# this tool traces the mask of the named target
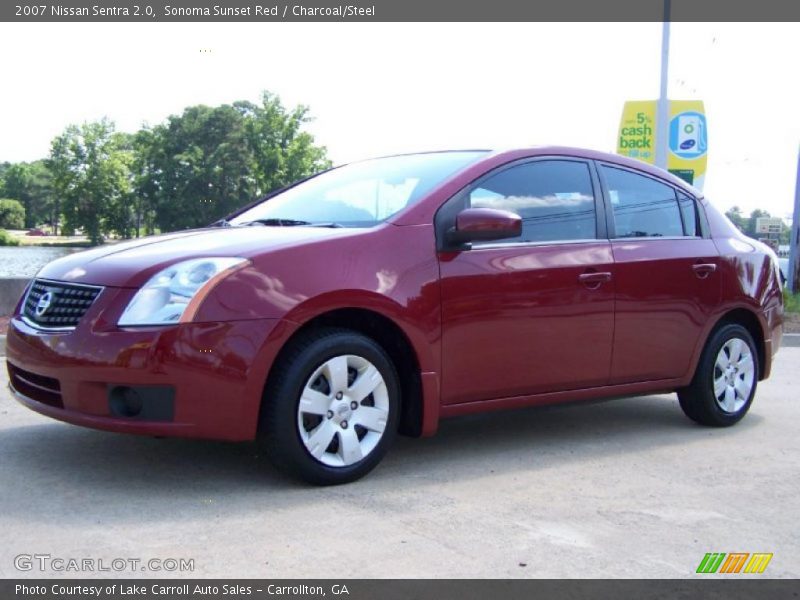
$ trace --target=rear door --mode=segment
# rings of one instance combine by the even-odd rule
[[[708,235],[702,210],[697,201],[680,190],[638,171],[602,163],[599,167],[606,202],[609,234],[615,266],[616,300],[614,345],[611,372],[611,384],[682,377],[688,372],[691,357],[706,324],[718,305],[721,297],[721,274],[718,269],[718,251]]]
[[[488,207],[513,211],[523,218],[523,232],[519,238],[487,243],[474,243],[465,250],[439,252],[442,301],[442,401],[449,404],[605,385],[609,377],[613,332],[614,280],[610,242],[606,239],[603,213],[596,209],[601,205],[599,183],[592,162],[562,157],[530,160],[503,167],[484,177],[446,203],[437,216],[437,232],[451,227],[459,210],[470,207]]]

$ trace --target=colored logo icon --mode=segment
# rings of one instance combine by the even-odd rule
[[[712,574],[716,573],[725,574],[736,574],[740,573],[751,574],[759,574],[765,571],[773,556],[773,553],[706,553],[697,568],[696,573],[707,574]]]
[[[687,111],[678,114],[673,117],[670,123],[669,147],[671,152],[679,158],[691,160],[699,158],[705,155],[707,151],[706,122],[704,114],[693,111]]]

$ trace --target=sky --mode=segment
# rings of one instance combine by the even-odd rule
[[[1,23],[0,36],[4,86],[0,99],[0,161],[31,161],[48,155],[50,140],[70,124],[110,117],[120,130],[133,132],[146,123],[155,124],[193,104],[215,105],[240,100],[258,101],[263,89],[279,94],[286,105],[307,104],[315,120],[307,127],[336,164],[396,152],[452,148],[506,148],[546,144],[569,145],[614,152],[623,102],[633,99],[655,99],[659,93],[661,23],[465,23]],[[800,24],[709,24],[673,23],[671,29],[669,96],[673,99],[701,99],[705,102],[709,141],[705,194],[723,210],[737,204],[747,213],[758,207],[782,217],[791,217],[800,140],[800,80],[795,69],[800,52]]]

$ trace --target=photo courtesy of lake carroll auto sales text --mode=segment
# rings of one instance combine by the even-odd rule
[[[156,597],[191,597],[248,596],[256,594],[265,594],[271,596],[325,596],[329,593],[333,596],[350,596],[347,584],[332,584],[328,587],[303,584],[290,585],[266,584],[262,590],[249,585],[232,584],[210,585],[197,583],[151,584],[124,584],[112,583],[99,585],[95,584],[78,585],[66,583],[33,585],[15,584],[15,594],[20,597],[32,596],[39,597],[50,595],[57,597],[101,598],[110,596],[133,597],[151,596]]]
[[[186,0],[63,0],[57,3],[0,5],[0,39],[6,85],[0,107],[0,460],[0,599],[309,598],[460,600],[551,598],[796,598],[798,593],[800,445],[800,150],[800,80],[789,67],[800,54],[800,5],[771,0],[732,5],[721,0],[590,0],[474,3],[373,0],[343,4]]]

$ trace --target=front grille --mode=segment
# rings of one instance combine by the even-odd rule
[[[65,283],[38,279],[33,282],[28,292],[23,308],[23,316],[33,325],[46,329],[70,329],[75,327],[95,300],[102,289],[101,287]]]
[[[13,389],[30,399],[58,408],[63,408],[63,404],[59,380],[52,378],[32,373],[19,368],[7,361],[9,380]]]

